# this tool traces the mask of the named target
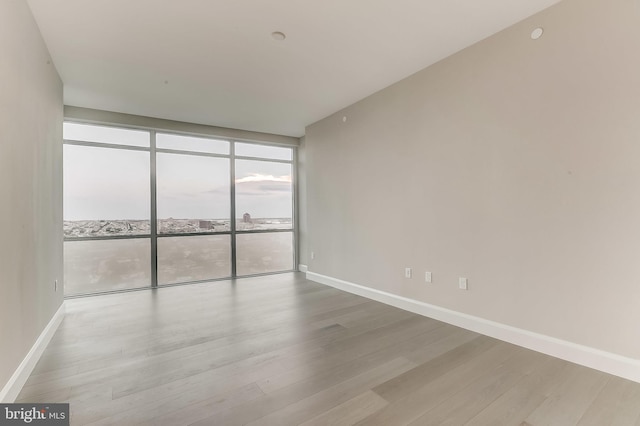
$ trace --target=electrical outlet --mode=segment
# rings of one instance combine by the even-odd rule
[[[58,280],[56,280],[58,279],[54,280],[54,292],[57,292],[58,286]]]
[[[432,273],[427,271],[426,273],[425,271],[425,282],[428,283],[432,283]]]
[[[411,278],[412,276],[412,269],[408,267],[406,268],[405,269],[405,278]]]
[[[315,258],[315,252],[311,251],[313,252],[310,252],[310,257],[313,261]]]
[[[468,279],[463,277],[460,277],[459,280],[459,289],[464,290],[468,290]]]

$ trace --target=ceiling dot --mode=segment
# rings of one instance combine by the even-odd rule
[[[544,33],[544,29],[540,27],[538,27],[533,30],[531,34],[531,39],[536,40],[540,38],[543,34]]]

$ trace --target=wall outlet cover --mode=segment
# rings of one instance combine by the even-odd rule
[[[459,279],[459,288],[462,290],[468,290],[468,282],[467,278],[461,277]]]

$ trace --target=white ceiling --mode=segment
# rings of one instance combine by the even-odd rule
[[[302,137],[306,126],[521,20],[553,4],[559,0],[198,0],[28,0],[64,84],[64,103],[70,105],[204,124]],[[278,42],[269,36],[275,30],[287,34],[286,40]]]

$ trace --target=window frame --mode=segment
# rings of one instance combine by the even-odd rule
[[[149,234],[79,237],[64,237],[64,242],[149,238],[151,245],[151,262],[150,266],[151,283],[149,287],[122,289],[93,293],[65,294],[65,298],[81,297],[91,295],[148,289],[172,286],[275,274],[295,271],[298,259],[297,180],[297,146],[213,135],[178,131],[155,128],[78,120],[66,118],[63,123],[69,123],[149,132],[150,143],[148,147],[97,142],[81,141],[74,139],[63,139],[63,144],[92,147],[150,152],[150,230]],[[177,233],[163,234],[158,233],[157,200],[157,153],[188,155],[203,157],[228,158],[229,162],[230,184],[230,230],[217,232]],[[246,160],[290,164],[292,173],[291,198],[291,229],[255,230],[237,230],[235,160]],[[205,236],[212,235],[230,235],[231,267],[231,275],[227,277],[167,284],[158,284],[158,238]],[[245,275],[237,275],[237,251],[236,236],[242,234],[253,234],[279,233],[290,233],[292,240],[292,269],[288,270]],[[229,154],[221,154],[163,148],[156,148],[157,134],[164,134],[229,142]],[[235,143],[280,147],[291,149],[291,160],[287,160],[248,156],[235,156]]]

